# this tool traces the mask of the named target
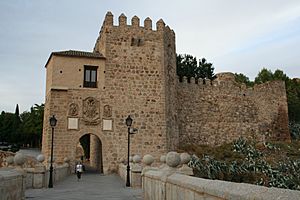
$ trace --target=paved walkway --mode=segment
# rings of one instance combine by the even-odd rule
[[[26,195],[26,200],[90,200],[142,200],[142,189],[137,189],[129,188],[125,187],[125,182],[117,175],[107,175],[95,174],[89,173],[91,174],[83,174],[81,179],[78,183],[76,175],[73,174],[62,181],[54,184],[54,187],[50,189],[32,189],[26,190],[25,197]]]

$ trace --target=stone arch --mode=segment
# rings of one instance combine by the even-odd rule
[[[82,137],[86,135],[90,135],[90,157],[88,161],[86,161],[87,163],[91,168],[92,169],[97,170],[97,172],[103,173],[107,174],[108,163],[103,163],[104,160],[107,160],[107,153],[105,150],[106,141],[103,135],[99,134],[100,133],[95,133],[91,131],[87,131],[87,132],[84,131],[77,134],[72,142],[73,149],[72,156],[73,160],[76,162],[76,152],[77,145]]]

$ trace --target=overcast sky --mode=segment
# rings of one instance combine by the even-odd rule
[[[188,53],[200,58],[204,57],[214,64],[215,72],[222,72],[226,71],[243,73],[252,79],[257,75],[258,71],[264,67],[273,70],[280,68],[290,77],[300,77],[300,0],[254,0],[250,1],[234,0],[174,0],[170,1],[158,0],[145,1],[141,0],[56,0],[0,0],[0,68],[1,72],[0,85],[0,111],[14,112],[16,103],[19,104],[21,112],[28,109],[33,105],[43,103],[45,94],[45,70],[44,66],[51,52],[71,49],[87,51],[92,51],[106,12],[111,11],[114,15],[116,25],[119,14],[124,13],[127,17],[129,23],[134,15],[140,16],[141,24],[148,15],[154,24],[161,18],[175,31],[177,53]]]

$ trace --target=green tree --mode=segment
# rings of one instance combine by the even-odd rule
[[[12,136],[12,135],[14,131],[13,129],[15,116],[13,113],[7,113],[3,111],[2,110],[0,117],[0,141],[11,142],[15,139]]]
[[[199,66],[197,71],[197,75],[196,76],[203,79],[207,78],[208,79],[212,80],[214,77],[214,68],[212,63],[207,63],[206,59],[204,58],[203,58],[199,60]]]
[[[185,55],[183,62],[183,64],[185,68],[186,75],[188,78],[189,80],[191,77],[195,77],[195,72],[198,66],[197,65],[197,61],[196,57],[194,57],[191,55]]]
[[[14,115],[13,124],[11,136],[11,142],[16,143],[18,143],[20,135],[20,127],[21,123],[19,111],[19,107],[17,103]]]
[[[287,97],[288,101],[289,119],[291,122],[300,124],[300,82],[295,79],[288,79],[286,82]]]
[[[273,75],[273,80],[278,80],[289,81],[290,80],[288,76],[281,70],[277,69],[277,71],[276,69]]]
[[[2,111],[0,115],[0,141],[5,141],[11,143],[16,143],[21,145],[24,144],[29,144],[33,147],[39,147],[41,142],[43,125],[44,103],[40,105],[36,104],[30,108],[30,111],[25,111],[20,116],[19,111],[19,107],[17,103],[15,113],[10,113]]]
[[[182,79],[182,77],[185,76],[185,68],[183,63],[183,59],[184,59],[183,55],[179,54],[177,54],[176,57],[176,67],[177,65],[176,70],[177,74],[180,78],[181,81]]]
[[[212,64],[213,63],[208,63],[205,58],[200,59],[198,64],[197,62],[197,58],[187,54],[183,55],[179,54],[176,58],[176,65],[177,63],[176,71],[181,81],[184,76],[188,78],[188,82],[190,82],[190,77],[194,77],[196,80],[200,78],[205,79],[209,79],[211,80],[215,78],[214,73],[214,68]]]
[[[264,68],[258,73],[257,77],[256,77],[254,82],[258,84],[267,82],[268,81],[274,80],[273,74],[272,71],[265,68]]]
[[[189,82],[191,77],[195,77],[195,73],[197,66],[197,59],[191,55],[186,54],[184,55],[179,55],[181,54],[177,55],[177,60],[176,58],[177,65],[177,69],[176,67],[177,74],[180,78],[180,81],[182,81],[182,79],[185,75],[188,79]]]
[[[254,84],[254,82],[252,81],[250,81],[249,77],[248,77],[245,75],[241,73],[237,74],[239,73],[235,73],[235,81],[239,83],[243,83],[247,85],[248,86],[253,86]]]
[[[43,123],[44,108],[44,104],[39,105],[35,103],[35,105],[31,107],[30,112],[26,111],[21,114],[22,126],[21,128],[24,141],[25,144],[30,144],[30,146],[35,147],[40,147],[42,135]]]

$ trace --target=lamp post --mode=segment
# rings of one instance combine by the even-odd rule
[[[128,151],[127,166],[127,173],[126,186],[129,187],[130,187],[130,165],[129,161],[130,149],[130,133],[131,135],[130,131],[133,120],[130,116],[130,114],[126,119],[126,124],[128,128]]]
[[[50,163],[49,178],[49,183],[48,187],[51,188],[53,188],[53,167],[52,162],[53,164],[53,147],[54,131],[54,127],[56,126],[57,120],[54,115],[50,118],[50,125],[52,129],[52,133],[51,148],[51,154]]]

